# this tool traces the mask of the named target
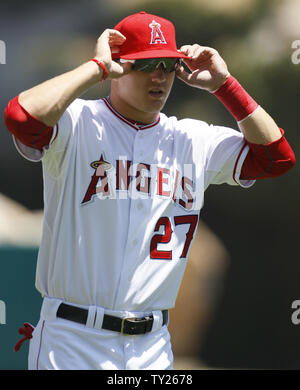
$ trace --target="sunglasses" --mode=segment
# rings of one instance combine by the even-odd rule
[[[152,72],[156,69],[162,64],[164,68],[165,71],[169,73],[175,71],[176,67],[180,62],[180,58],[151,58],[149,59],[126,60],[120,59],[119,60],[120,63],[131,62],[133,63],[132,69],[139,71],[148,72]]]

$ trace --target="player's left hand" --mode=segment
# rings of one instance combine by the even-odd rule
[[[198,45],[199,44],[185,45],[180,48],[180,51],[191,58],[183,60],[191,72],[187,72],[182,65],[177,67],[176,76],[190,86],[206,90],[212,92],[216,91],[226,80],[230,75],[225,62],[219,54],[218,51],[212,48]]]

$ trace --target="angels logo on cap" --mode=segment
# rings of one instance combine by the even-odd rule
[[[119,58],[127,60],[157,58],[189,58],[177,49],[175,35],[175,28],[172,22],[159,16],[147,13],[143,11],[141,12],[127,16],[116,25],[113,29],[120,31],[126,38],[125,42],[121,45],[119,52],[112,52],[112,60]]]
[[[154,20],[149,24],[149,26],[152,30],[151,35],[151,39],[150,44],[154,44],[158,43],[167,44],[167,42],[166,42],[163,34],[160,28],[162,26]]]

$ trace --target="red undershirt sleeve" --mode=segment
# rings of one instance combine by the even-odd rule
[[[284,131],[280,129],[282,136],[281,138],[273,142],[264,145],[251,143],[246,140],[246,142],[250,149],[244,162],[241,170],[240,179],[245,180],[270,178],[279,176],[284,174],[294,166],[296,161],[294,153],[284,136]]]
[[[44,147],[49,145],[53,132],[53,127],[48,126],[34,117],[23,108],[20,104],[17,95],[14,99],[10,100],[5,110],[5,123],[8,130],[23,144],[29,147],[42,151]]]

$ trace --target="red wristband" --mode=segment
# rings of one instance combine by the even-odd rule
[[[258,107],[258,103],[248,94],[240,84],[234,77],[230,75],[230,76],[226,81],[214,94],[224,105],[237,121],[241,121],[254,112],[254,110]]]
[[[100,81],[103,81],[108,77],[109,73],[106,68],[103,62],[100,61],[94,58],[93,58],[91,59],[90,60],[90,61],[94,61],[103,71],[103,72],[102,80]]]

